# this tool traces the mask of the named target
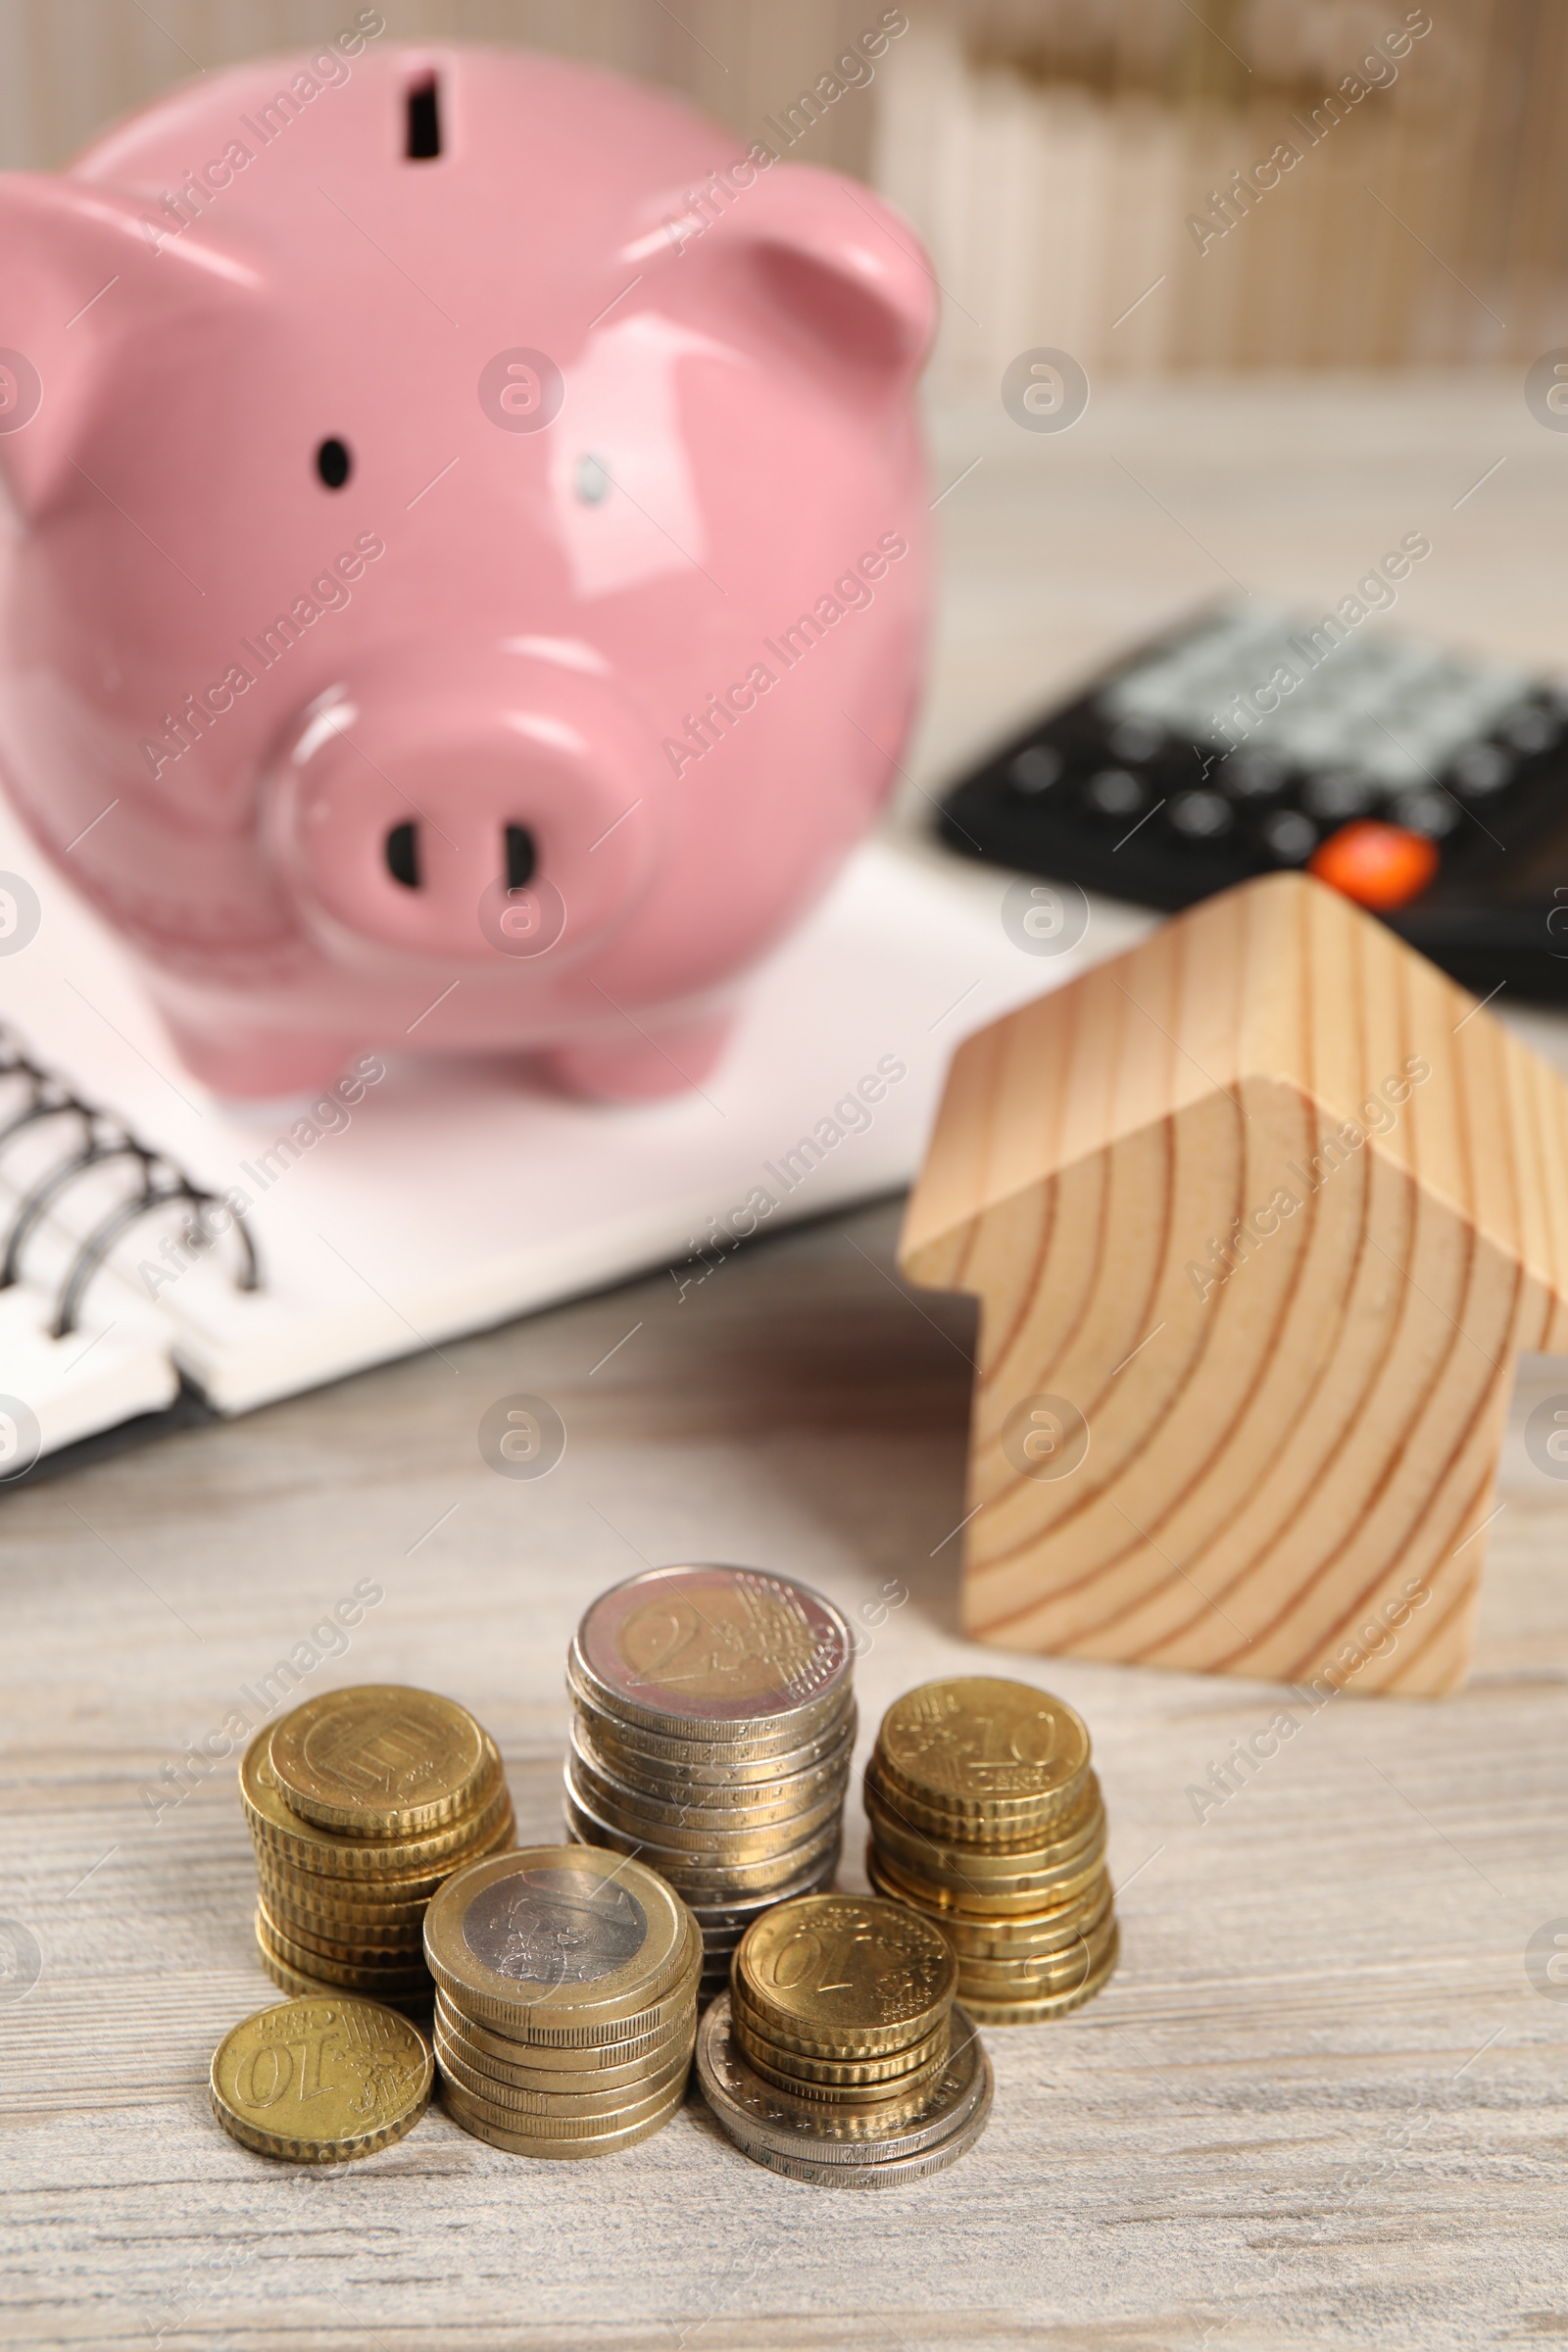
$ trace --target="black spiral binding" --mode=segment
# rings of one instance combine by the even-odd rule
[[[80,1122],[80,1148],[46,1171],[22,1199],[5,1237],[0,1261],[0,1292],[19,1284],[29,1240],[70,1186],[90,1170],[119,1159],[138,1165],[141,1186],[108,1210],[80,1244],[60,1291],[50,1336],[62,1340],[76,1331],[83,1297],[92,1279],[122,1235],[141,1218],[177,1200],[188,1204],[183,1246],[196,1250],[212,1244],[198,1219],[207,1207],[223,1207],[239,1236],[242,1261],[235,1279],[238,1290],[254,1293],[263,1282],[254,1242],[243,1216],[121,1124],[74,1094],[58,1075],[36,1064],[17,1041],[0,1030],[0,1080],[19,1078],[27,1090],[21,1108],[0,1123],[0,1153],[19,1135],[48,1119],[67,1116]]]

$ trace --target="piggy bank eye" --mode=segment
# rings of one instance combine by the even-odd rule
[[[352,469],[352,458],[347,446],[336,437],[323,440],[316,454],[316,466],[319,478],[329,489],[336,490],[343,488],[349,480]]]

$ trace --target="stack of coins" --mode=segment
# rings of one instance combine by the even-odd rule
[[[437,1985],[434,2034],[446,2110],[468,2132],[510,2152],[558,2159],[609,2154],[653,2134],[673,2115],[684,2097],[696,2028],[701,1936],[686,1907],[657,1874],[618,1854],[579,1845],[527,1848],[478,1863],[445,1884],[424,1922],[426,1953]]]
[[[779,1576],[728,1565],[652,1569],[604,1593],[588,1608],[571,1645],[566,1676],[576,1714],[566,1771],[565,1820],[571,1838],[638,1856],[675,1886],[700,1921],[705,1944],[704,1997],[722,1990],[734,1947],[757,1915],[782,1900],[831,1885],[839,1854],[843,1805],[856,1728],[849,1629],[835,1608],[808,1588]]]
[[[383,2005],[354,1996],[322,1993],[294,1999],[256,2013],[228,2032],[215,2053],[210,2074],[211,2100],[218,2120],[232,2136],[259,2153],[311,2164],[348,2161],[376,2151],[402,2137],[423,2115],[434,2076],[430,2047],[415,2026]]]
[[[259,1886],[256,1935],[263,1965],[284,1991],[304,1995],[333,1987],[351,1988],[402,2007],[427,2003],[432,1992],[421,1942],[425,1909],[444,1879],[469,1861],[512,1843],[514,1817],[499,1751],[467,1711],[445,1697],[404,1687],[369,1685],[326,1692],[305,1703],[253,1740],[240,1767],[240,1791],[257,1855]]]
[[[933,1682],[905,1694],[885,1715],[863,1784],[870,1835],[866,1868],[873,1886],[941,1928],[958,1960],[958,1994],[971,2015],[984,2024],[1032,2023],[1074,2009],[1100,1989],[1116,1967],[1118,1936],[1105,1858],[1105,1816],[1084,1723],[1067,1704],[1019,1682],[978,1677]]]
[[[733,1956],[731,1991],[709,2011],[698,2037],[699,2080],[718,2122],[746,2153],[770,2169],[822,2185],[864,2188],[886,2186],[947,2167],[980,2136],[991,2105],[991,2072],[977,2034],[954,2000],[957,1970],[947,1940],[903,1905],[875,1898],[818,1895],[777,1906],[749,1929]]]

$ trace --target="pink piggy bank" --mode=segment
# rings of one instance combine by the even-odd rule
[[[326,1082],[360,1050],[534,1054],[575,1091],[631,1100],[699,1083],[720,1050],[742,974],[820,895],[887,793],[917,696],[928,602],[925,472],[911,391],[934,327],[933,278],[912,234],[864,188],[734,141],[678,104],[605,75],[518,53],[383,47],[370,10],[324,51],[207,76],[106,136],[62,176],[0,174],[0,470],[16,518],[0,578],[0,774],[33,835],[135,952],[184,1063],[226,1095],[274,1095]]]

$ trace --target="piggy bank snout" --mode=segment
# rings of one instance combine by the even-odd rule
[[[649,862],[650,827],[636,762],[612,726],[537,709],[491,711],[368,706],[349,696],[311,715],[274,780],[270,814],[270,848],[307,927],[339,960],[364,961],[382,950],[483,962],[547,956],[566,961],[624,917],[641,893]]]

